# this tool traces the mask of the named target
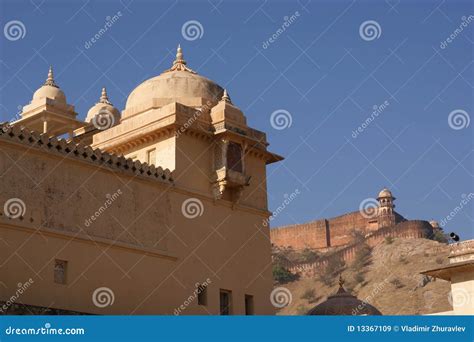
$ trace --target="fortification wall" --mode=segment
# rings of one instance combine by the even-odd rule
[[[316,275],[316,273],[326,266],[328,262],[331,258],[338,258],[343,260],[346,264],[352,262],[357,251],[362,245],[366,244],[373,247],[382,242],[388,236],[395,238],[431,238],[433,234],[433,229],[429,222],[420,220],[411,220],[402,222],[392,227],[388,227],[380,229],[372,233],[362,241],[354,244],[349,245],[341,249],[327,255],[312,263],[288,264],[285,266],[293,273],[305,277],[312,277]]]
[[[326,220],[324,219],[303,224],[292,225],[274,229],[271,230],[271,240],[274,245],[282,247],[291,247],[296,250],[307,248],[322,249],[329,247],[337,247],[344,246],[350,243],[352,238],[351,234],[354,229],[363,232],[364,234],[368,232],[369,220],[361,215],[358,211]]]
[[[271,240],[272,244],[282,247],[290,246],[295,249],[314,248],[326,248],[328,245],[328,229],[326,220],[319,220],[304,224],[292,225],[270,230]]]

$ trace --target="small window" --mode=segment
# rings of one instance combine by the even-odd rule
[[[242,149],[240,144],[232,142],[230,142],[227,148],[227,167],[232,170],[238,172],[243,172],[242,157]]]
[[[207,286],[203,285],[199,285],[197,288],[198,294],[198,305],[205,306],[207,305]]]
[[[152,150],[147,151],[147,162],[149,165],[153,165],[156,164],[156,149],[152,149]]]
[[[54,282],[58,284],[66,284],[67,268],[67,261],[55,259],[54,272]]]
[[[221,289],[220,292],[220,314],[223,315],[231,315],[231,309],[232,302],[231,295],[231,291]]]
[[[251,295],[245,295],[245,314],[248,315],[254,315],[254,305],[253,296]]]

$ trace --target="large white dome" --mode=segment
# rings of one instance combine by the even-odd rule
[[[186,102],[179,100],[195,98],[201,98],[212,102],[216,102],[222,97],[223,91],[222,87],[210,80],[197,74],[186,66],[180,46],[174,62],[172,68],[164,72],[160,75],[147,80],[136,87],[130,94],[126,103],[126,110],[143,105],[151,100],[160,99],[162,103],[181,102]]]

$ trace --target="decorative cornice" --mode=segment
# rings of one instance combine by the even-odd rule
[[[166,169],[121,156],[116,155],[111,153],[103,152],[99,149],[94,149],[89,146],[51,137],[46,134],[42,134],[15,126],[11,126],[8,124],[0,124],[0,140],[8,140],[12,142],[18,143],[52,153],[58,153],[68,157],[77,159],[116,171],[127,173],[161,181],[167,183],[174,184],[172,173],[169,169]]]

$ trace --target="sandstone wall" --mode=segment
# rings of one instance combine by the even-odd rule
[[[311,263],[290,264],[284,265],[293,273],[297,273],[303,276],[312,277],[325,266],[330,258],[340,258],[347,264],[353,260],[357,250],[359,248],[364,244],[366,244],[372,247],[384,241],[385,237],[402,238],[431,238],[433,235],[433,228],[429,222],[420,220],[412,220],[402,222],[392,227],[383,228],[371,233],[362,241],[358,243],[349,245],[341,249],[331,253],[329,253],[315,262]]]
[[[287,226],[270,230],[271,240],[272,244],[283,247],[291,246],[295,249],[314,248],[326,248],[329,244],[328,224],[327,220],[319,220],[303,224]]]

